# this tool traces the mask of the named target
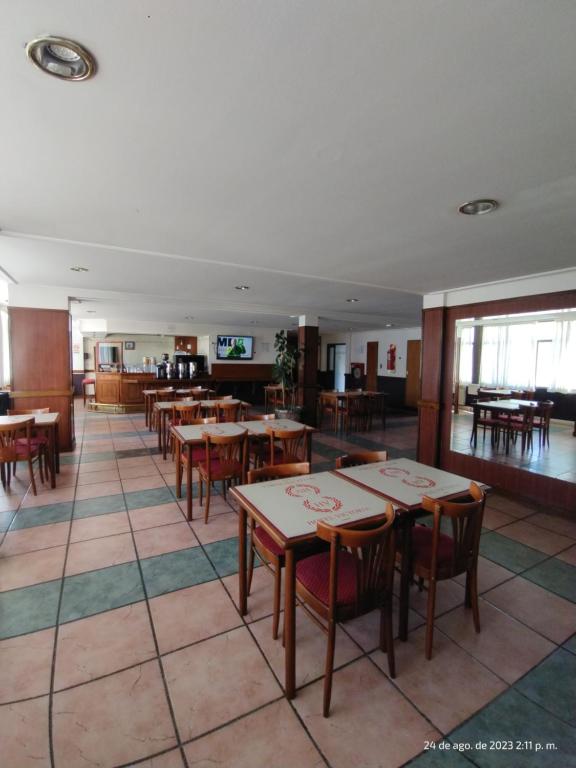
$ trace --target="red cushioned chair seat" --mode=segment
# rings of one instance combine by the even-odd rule
[[[285,550],[277,544],[267,532],[261,527],[257,526],[254,531],[253,536],[263,547],[277,556],[282,556],[285,552]]]
[[[298,562],[296,568],[296,579],[321,602],[328,606],[329,595],[330,552],[324,552],[304,559]],[[339,605],[355,604],[357,595],[357,585],[356,560],[354,556],[346,551],[339,552],[338,565],[337,601]]]
[[[37,454],[38,450],[38,446],[31,445],[31,449],[29,452],[27,442],[24,444],[15,444],[15,452],[17,456],[24,458],[28,458],[29,455],[33,457]]]
[[[412,535],[412,543],[413,561],[423,565],[424,567],[429,568],[431,563],[433,532],[431,528],[421,525],[417,525],[413,528]],[[437,560],[438,564],[449,564],[451,560],[453,551],[453,540],[450,536],[440,533],[439,538]]]
[[[38,447],[48,445],[48,439],[43,436],[39,436],[30,438],[30,444],[33,449],[37,449]],[[28,444],[26,438],[19,438],[15,441],[17,445],[21,445],[26,448]]]
[[[95,379],[93,378],[85,378],[82,380],[82,384],[85,385],[91,384],[95,384]]]
[[[222,462],[218,458],[211,460],[211,478],[215,480],[227,478],[231,476],[240,476],[242,473],[242,463],[238,461]],[[206,476],[208,475],[208,469],[205,461],[199,463],[198,467],[203,471]],[[203,457],[205,459],[205,452]]]

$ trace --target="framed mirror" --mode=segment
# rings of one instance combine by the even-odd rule
[[[97,342],[95,358],[97,365],[97,370],[101,372],[117,372],[122,371],[122,342]]]

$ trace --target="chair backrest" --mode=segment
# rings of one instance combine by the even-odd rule
[[[228,467],[232,476],[241,476],[243,481],[246,473],[248,450],[248,434],[246,430],[240,434],[228,436],[222,435],[215,435],[208,432],[203,434],[206,452],[207,479],[210,483],[214,461],[218,461],[220,470],[225,472]]]
[[[216,424],[217,420],[215,416],[210,416],[212,417],[195,418],[190,421],[189,425]]]
[[[307,462],[298,462],[300,463],[277,464],[277,465],[262,467],[257,469],[249,470],[247,476],[247,481],[249,484],[288,477],[310,474],[310,464]]]
[[[533,427],[534,420],[537,410],[537,406],[520,406],[520,413],[522,417],[522,428],[525,430],[531,430]]]
[[[181,425],[190,425],[194,420],[198,418],[200,410],[200,403],[190,402],[181,402],[172,406],[172,421]]]
[[[40,414],[49,413],[50,411],[49,407],[44,408],[30,409],[8,409],[7,413],[9,416],[14,415],[21,415]]]
[[[536,416],[539,417],[540,424],[545,426],[549,426],[552,410],[554,406],[554,402],[549,400],[540,402],[536,410]]]
[[[165,389],[160,389],[156,391],[156,399],[159,401],[164,401],[171,400],[175,398],[175,392],[174,388],[163,388]]]
[[[336,469],[339,469],[383,461],[387,461],[388,457],[387,451],[383,450],[384,451],[370,451],[358,452],[344,455],[336,458]]]
[[[216,412],[218,423],[227,422],[237,422],[240,409],[240,403],[228,403],[224,401],[216,401]]]
[[[252,415],[251,419],[255,421],[264,421],[275,420],[276,418],[276,414],[274,413],[271,413],[267,414],[260,414]]]
[[[337,601],[338,570],[340,553],[345,549],[354,556],[356,563],[356,587],[354,613],[358,614],[370,610],[380,604],[382,595],[392,591],[395,559],[395,546],[394,511],[391,503],[386,503],[383,510],[383,515],[369,522],[362,522],[347,528],[333,526],[321,521],[317,523],[317,537],[330,543],[329,611],[334,616]]]
[[[0,463],[13,462],[28,457],[23,454],[23,443],[19,444],[19,452],[16,448],[16,440],[25,440],[26,454],[33,454],[33,449],[31,444],[32,428],[35,419],[31,416],[28,418],[23,418],[14,424],[6,424],[0,425]]]
[[[191,397],[195,400],[199,401],[207,398],[208,392],[208,388],[194,388],[191,392]]]
[[[432,545],[432,551],[430,568],[431,574],[439,574],[444,578],[452,577],[466,572],[478,556],[479,546],[485,502],[485,494],[476,483],[471,483],[468,495],[461,500],[445,501],[439,501],[426,496],[422,497],[422,508],[434,515]],[[437,555],[443,516],[451,521],[452,531],[453,547],[451,559],[439,570]]]
[[[307,430],[304,428],[295,430],[277,429],[272,426],[265,428],[270,440],[270,462],[273,466],[276,463],[284,464],[301,462],[306,460],[307,456]],[[276,447],[280,447],[282,455],[279,462],[275,461]]]

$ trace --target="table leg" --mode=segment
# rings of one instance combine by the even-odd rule
[[[174,436],[176,443],[175,450],[176,448],[176,494],[177,498],[181,498],[181,455],[182,445],[179,439]]]
[[[242,504],[239,507],[238,519],[239,527],[238,543],[239,549],[239,606],[240,614],[243,616],[247,614],[247,567],[246,546],[247,524],[247,514]]]
[[[306,437],[307,443],[307,447],[306,451],[307,455],[307,461],[311,466],[312,458],[312,431],[308,432]]]
[[[192,485],[192,450],[189,446],[188,455],[188,460],[186,466],[187,473],[186,476],[186,491],[187,513],[187,518],[190,522],[192,519],[192,492],[193,494]]]
[[[162,450],[162,439],[161,418],[161,414],[159,410],[155,408],[156,412],[156,425],[158,441],[158,451],[161,452]]]
[[[56,488],[55,476],[56,472],[55,443],[55,430],[51,429],[47,429],[48,445],[48,461],[50,476],[50,482],[51,488]]]
[[[284,622],[285,644],[285,691],[287,699],[293,699],[295,696],[295,669],[296,665],[295,650],[295,554],[293,549],[286,549],[285,558],[285,611]]]
[[[402,559],[400,589],[399,622],[399,638],[402,642],[407,640],[408,630],[409,595],[411,570],[411,559],[412,519],[407,515],[401,517],[399,523],[401,534],[401,547]]]
[[[54,427],[54,447],[55,465],[55,469],[56,473],[60,474],[60,454],[59,431],[59,425],[57,422]]]
[[[167,431],[166,427],[168,414],[166,410],[162,410],[162,416],[161,420],[162,424],[162,447],[163,459],[166,460],[167,456]]]

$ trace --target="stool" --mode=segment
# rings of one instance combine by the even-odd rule
[[[95,385],[95,378],[84,378],[82,381],[83,398],[84,408],[86,405],[86,400],[87,396],[90,397],[95,397],[95,390],[92,394],[87,393],[86,389],[87,385]]]

